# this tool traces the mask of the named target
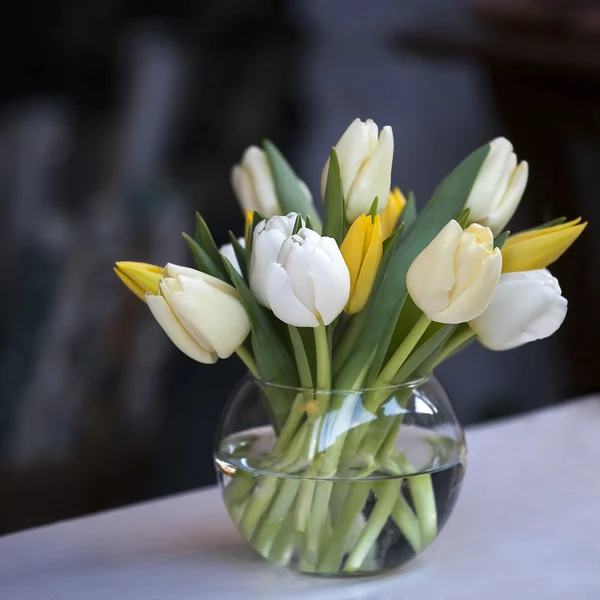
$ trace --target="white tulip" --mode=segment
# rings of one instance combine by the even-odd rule
[[[279,319],[291,325],[299,327],[319,327],[319,319],[326,325],[330,324],[342,311],[348,300],[350,291],[350,274],[334,238],[323,237],[311,230],[302,227],[296,234],[284,240],[276,261],[269,264],[266,281],[266,290],[270,308]]]
[[[557,279],[553,277],[546,268],[532,271],[506,273],[502,275],[493,297],[487,309],[478,317],[469,323],[482,345],[492,350],[507,350],[540,339],[548,337],[558,330],[565,318],[567,310],[567,301],[562,295]]]
[[[517,158],[512,145],[506,138],[500,137],[490,142],[490,150],[480,169],[465,206],[470,209],[469,223],[477,223],[490,228],[495,236],[501,232],[512,217],[516,210],[524,193],[528,178],[528,164],[525,160],[517,166]]]
[[[379,135],[378,126],[371,120],[363,122],[356,118],[349,126],[335,146],[339,161],[342,186],[345,200],[347,221],[351,223],[362,214],[368,212],[375,198],[378,197],[378,212],[382,213],[387,205],[391,182],[391,175],[394,145],[393,133],[391,127],[385,126]],[[321,179],[321,193],[324,198],[329,166],[329,159],[325,165]]]
[[[266,152],[256,146],[251,146],[243,153],[241,163],[234,166],[231,172],[231,184],[235,194],[244,212],[256,210],[268,218],[281,213],[274,182]],[[309,190],[303,181],[297,180],[308,200],[312,202],[312,197]]]
[[[146,293],[146,301],[152,313],[160,325],[178,348],[194,360],[204,363],[214,363],[219,358],[227,358],[242,345],[250,330],[250,322],[234,288],[221,280],[196,270],[167,263],[159,286],[159,294]]]
[[[229,261],[235,269],[240,275],[242,274],[240,266],[232,243],[228,243],[221,246],[219,250],[220,254],[229,260]],[[243,247],[245,247],[245,238],[241,237],[236,241]]]
[[[431,321],[452,324],[470,321],[480,315],[487,307],[497,286],[502,266],[502,256],[500,250],[493,247],[493,235],[489,228],[474,224],[463,231],[457,221],[451,220],[413,262],[407,273],[406,280],[408,292],[415,303]]]
[[[297,213],[291,213],[286,216],[276,216],[257,224],[254,230],[250,263],[249,275],[251,291],[260,303],[264,306],[269,307],[266,291],[266,283],[267,271],[270,263],[277,260],[281,247],[285,239],[291,236],[297,216]]]

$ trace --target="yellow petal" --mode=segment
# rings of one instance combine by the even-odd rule
[[[144,296],[146,292],[156,295],[159,289],[159,283],[163,275],[163,268],[151,264],[126,261],[116,262],[115,271],[124,284],[134,293],[143,300],[145,300]]]
[[[575,241],[587,226],[587,222],[575,225],[581,219],[542,230],[537,230],[533,232],[526,232],[509,237],[502,250],[503,260],[502,273],[526,271],[544,268],[556,261]]]
[[[371,224],[371,218],[363,214],[356,219],[351,226],[342,243],[340,250],[346,264],[350,273],[350,295],[351,295],[358,279],[363,258],[364,241],[366,236],[367,229]]]
[[[246,244],[248,244],[248,235],[253,219],[253,211],[249,210],[245,212],[245,221],[244,236],[246,240]]]
[[[349,301],[345,311],[351,313],[355,313],[361,310],[368,300],[383,253],[383,240],[381,220],[380,215],[376,215],[375,219],[370,228],[370,241],[365,253],[355,287],[351,292]]]
[[[383,240],[387,239],[391,235],[398,223],[399,218],[406,204],[406,200],[400,189],[396,187],[395,189],[388,194],[388,202],[385,209],[382,214],[382,226]]]

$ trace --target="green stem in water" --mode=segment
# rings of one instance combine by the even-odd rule
[[[406,360],[421,338],[429,326],[431,322],[423,313],[412,329],[396,350],[382,370],[376,383],[375,387],[380,387],[389,385],[402,365]]]
[[[346,572],[355,572],[359,570],[371,547],[375,542],[386,522],[399,496],[402,480],[394,480],[383,483],[380,488],[377,502],[362,532],[356,545],[346,560],[343,571]]]
[[[256,379],[260,379],[259,371],[255,359],[250,350],[249,350],[244,346],[242,345],[235,351],[238,356],[244,363],[250,372]]]

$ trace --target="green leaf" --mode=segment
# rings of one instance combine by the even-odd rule
[[[502,249],[503,246],[510,235],[510,231],[504,231],[504,232],[500,234],[494,238],[494,247],[497,248]]]
[[[416,305],[410,296],[407,293],[404,302],[401,308],[400,314],[395,326],[384,361],[390,360],[389,359],[401,343],[413,328],[423,313]]]
[[[220,265],[221,263],[221,256],[207,224],[201,215],[196,211],[196,227],[194,235],[194,240],[208,255],[215,264]]]
[[[218,266],[222,264],[221,257],[219,253],[219,264],[215,264],[215,263],[204,249],[186,233],[182,233],[183,238],[192,252],[197,269],[228,283],[231,282],[224,271]]]
[[[235,235],[232,231],[229,231],[229,235],[231,243],[243,276],[245,280],[248,280],[248,260],[246,250],[244,247],[242,247]]]
[[[417,217],[416,199],[413,191],[409,191],[408,195],[407,202],[400,216],[400,220],[404,223],[406,229],[410,228],[415,221]]]
[[[312,201],[307,198],[300,184],[297,176],[288,162],[274,144],[268,140],[264,140],[263,144],[269,163],[282,213],[296,212],[304,217],[310,216],[313,226],[315,230],[321,231],[321,220]]]
[[[566,217],[563,216],[542,224],[525,230],[517,233],[521,233],[528,232],[543,229],[562,224],[566,221]]]
[[[450,336],[457,325],[450,324],[432,323],[423,337],[420,343],[405,362],[399,370],[393,381],[394,384],[399,384],[404,382],[410,377],[432,356],[437,355],[446,341]]]
[[[303,222],[301,215],[297,215],[294,224],[292,231],[292,235],[294,235],[302,228]]]
[[[305,219],[305,224],[306,228],[313,230],[312,222],[310,218],[311,217],[307,215]]]
[[[370,379],[377,376],[383,362],[403,304],[407,295],[406,282],[406,274],[413,261],[428,245],[448,222],[461,212],[490,147],[486,144],[471,154],[450,173],[436,189],[432,197],[410,228],[400,237],[388,253],[390,257],[384,268],[379,269],[370,297],[364,309],[367,313],[366,325],[363,329],[360,342],[344,365],[336,381],[336,386],[345,389],[349,387],[361,386],[364,382],[358,381],[357,374],[361,372],[366,362],[372,357]]]
[[[253,239],[255,229],[258,224],[267,219],[262,214],[256,211],[253,211],[253,218],[248,229],[248,233],[246,246],[247,266],[249,270],[250,259],[252,251]]]
[[[456,220],[463,230],[467,227],[468,220],[470,213],[470,208],[465,208],[467,209],[464,209]]]
[[[367,214],[367,216],[370,216],[372,220],[374,219],[377,212],[379,199],[376,196]]]
[[[384,255],[388,250],[388,248],[393,247],[397,242],[397,240],[402,233],[405,225],[402,221],[396,228],[392,233],[383,243],[383,249]]]
[[[334,238],[340,247],[345,234],[346,226],[346,212],[339,166],[339,162],[336,150],[332,148],[330,155],[324,202],[323,235]]]
[[[271,322],[267,310],[259,304],[243,279],[227,259],[222,258],[231,279],[238,292],[240,300],[248,315],[252,329],[252,345],[260,375],[263,381],[275,384],[290,386],[297,386],[299,382],[295,364],[285,345],[281,340]],[[285,398],[285,394],[275,394],[269,394],[270,403],[276,429],[280,430],[284,423],[290,408],[287,402],[283,402],[281,398]]]

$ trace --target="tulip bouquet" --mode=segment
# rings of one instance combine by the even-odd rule
[[[321,178],[322,210],[316,210],[307,187],[272,143],[249,148],[232,171],[232,187],[246,215],[245,233],[219,249],[202,217],[197,215],[195,235],[183,235],[193,254],[197,269],[168,264],[163,268],[143,263],[119,262],[115,270],[125,285],[147,304],[159,324],[180,350],[199,363],[211,363],[236,353],[256,380],[264,383],[264,401],[273,432],[272,443],[256,457],[252,472],[231,468],[224,501],[242,533],[266,557],[286,565],[297,552],[304,571],[328,573],[360,571],[384,525],[390,518],[417,553],[437,535],[436,504],[428,474],[410,486],[411,502],[399,495],[398,479],[378,484],[378,474],[409,475],[410,464],[392,445],[402,425],[402,416],[384,424],[357,416],[357,397],[366,413],[376,415],[388,400],[391,388],[422,377],[474,340],[493,350],[506,350],[553,334],[566,316],[567,303],[556,280],[545,267],[560,257],[582,232],[587,223],[562,219],[511,235],[505,228],[524,194],[528,176],[527,162],[518,163],[510,141],[500,137],[473,152],[444,179],[419,214],[413,196],[391,188],[393,130],[356,119],[331,151]],[[371,512],[362,511],[369,493],[376,503]],[[331,488],[334,478],[346,482],[342,492]],[[269,477],[268,472],[284,473],[284,479]]]

